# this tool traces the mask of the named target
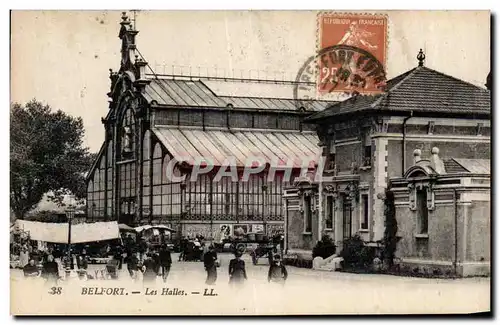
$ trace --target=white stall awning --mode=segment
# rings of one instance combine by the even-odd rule
[[[73,244],[108,240],[120,238],[120,234],[118,224],[115,220],[110,222],[83,223],[81,224],[71,225],[71,243]],[[21,230],[28,232],[31,240],[43,241],[53,243],[68,243],[68,223],[51,223],[37,222],[22,220],[16,220],[16,227]]]

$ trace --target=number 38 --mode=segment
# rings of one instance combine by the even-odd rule
[[[50,290],[52,291],[48,292],[52,295],[60,295],[62,292],[62,288],[60,287],[51,287]]]

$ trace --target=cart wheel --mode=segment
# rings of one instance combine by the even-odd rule
[[[240,252],[242,254],[244,253],[246,249],[246,245],[242,243],[240,243],[236,245],[236,250]]]

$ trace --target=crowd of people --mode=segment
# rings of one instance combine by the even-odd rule
[[[106,263],[106,273],[100,277],[104,279],[118,279],[125,263],[130,278],[134,280],[139,279],[141,273],[144,284],[155,283],[158,276],[166,283],[172,264],[171,248],[166,244],[152,245],[141,239],[133,240],[129,237],[124,237],[121,243],[113,246],[107,245],[103,254],[110,257]],[[98,278],[97,272],[93,275],[87,272],[90,262],[90,258],[85,247],[79,249],[73,248],[70,261],[60,245],[53,245],[42,251],[35,249],[27,244],[20,246],[20,263],[25,277],[43,277],[47,282],[54,283],[62,279],[60,273],[70,274],[71,270],[75,271],[79,278],[88,280]],[[205,243],[202,238],[190,239],[186,237],[180,242],[180,250],[179,261],[189,261],[192,254],[196,254],[198,260],[202,261],[206,274],[205,284],[214,286],[217,282],[217,275],[220,264],[214,245]],[[228,265],[229,283],[231,287],[240,288],[248,279],[244,260],[241,251],[236,250]],[[288,276],[286,268],[281,262],[280,255],[276,253],[270,261],[270,265],[268,273],[268,282],[284,284]]]
[[[233,287],[237,288],[242,287],[245,282],[248,278],[247,276],[245,263],[242,257],[242,252],[236,251],[234,254],[234,258],[230,260],[228,272],[229,272],[229,284]],[[221,265],[218,261],[217,253],[215,251],[214,246],[209,246],[209,251],[204,256],[204,265],[207,275],[205,283],[208,285],[215,285],[217,280],[217,268]],[[284,264],[282,264],[280,255],[276,254],[271,262],[268,273],[268,282],[273,283],[278,283],[283,285],[288,277],[288,273]]]
[[[23,273],[26,278],[42,277],[50,284],[56,283],[60,279],[59,272],[62,254],[60,249],[57,245],[52,246],[45,250],[38,249],[37,247],[30,245],[28,241],[26,241],[18,245],[14,250],[18,249],[19,258],[19,262],[18,266],[23,270]]]

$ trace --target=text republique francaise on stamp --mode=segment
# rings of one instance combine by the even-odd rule
[[[307,99],[313,99],[311,94],[315,94],[317,99],[332,93],[363,94],[378,94],[384,89],[386,78],[387,32],[387,16],[360,14],[318,13],[317,53],[309,58],[302,66],[297,75],[296,80],[297,84],[294,88],[294,97],[297,107],[307,109]]]

